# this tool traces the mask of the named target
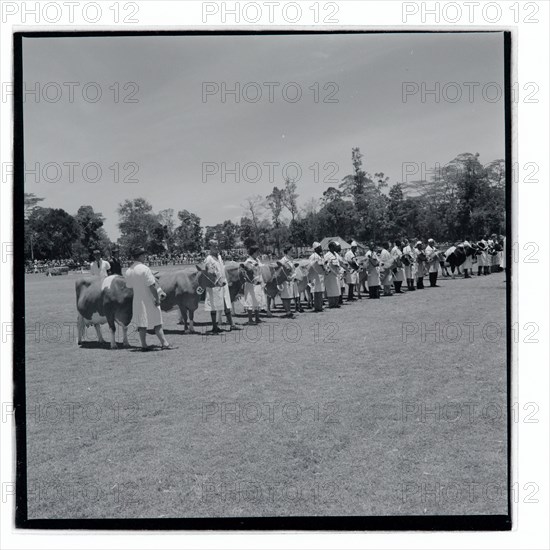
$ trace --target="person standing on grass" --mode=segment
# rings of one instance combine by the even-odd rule
[[[126,284],[128,288],[133,289],[133,315],[132,320],[137,327],[141,344],[142,351],[147,351],[152,348],[147,346],[146,339],[146,330],[153,328],[160,343],[162,349],[173,349],[168,342],[165,337],[162,326],[162,318],[160,306],[160,300],[156,285],[156,280],[150,268],[143,263],[146,258],[146,253],[143,248],[139,247],[132,251],[133,264],[126,270],[125,275]]]
[[[426,255],[428,263],[428,270],[430,285],[432,287],[437,287],[437,281],[439,266],[439,260],[438,251],[434,239],[428,239],[428,244],[425,250]]]
[[[381,284],[379,272],[379,261],[374,243],[371,243],[367,255],[366,269],[367,273],[367,281],[369,296],[370,299],[380,299],[380,286]]]
[[[359,284],[359,267],[356,260],[356,254],[358,246],[356,241],[352,241],[350,249],[345,253],[344,259],[348,266],[348,269],[345,274],[345,280],[348,286],[348,292],[347,301],[355,301],[354,290],[357,286],[358,298],[361,299]]]
[[[425,268],[426,256],[424,250],[423,243],[420,241],[418,241],[415,246],[415,253],[417,285],[417,289],[424,289],[424,282]]]
[[[112,275],[122,275],[122,270],[120,261],[119,256],[119,249],[116,248],[112,250],[110,264],[110,269],[109,274]]]
[[[286,245],[283,249],[284,256],[281,260],[282,268],[285,274],[285,278],[289,279],[281,284],[282,288],[280,292],[281,297],[285,311],[284,318],[295,318],[291,311],[291,303],[293,298],[295,298],[295,286],[294,282],[295,274],[295,269],[292,258],[292,253],[293,247],[290,245]]]
[[[211,332],[216,334],[224,331],[218,327],[218,312],[225,312],[226,318],[231,330],[238,330],[233,321],[231,311],[231,302],[229,290],[227,283],[224,264],[220,254],[217,241],[213,240],[210,243],[210,252],[205,261],[205,266],[208,272],[207,276],[215,282],[216,286],[207,288],[206,292],[204,308],[206,312],[210,312],[213,327]]]
[[[404,280],[404,273],[402,260],[401,241],[399,240],[395,240],[394,245],[390,252],[394,260],[395,264],[393,275],[393,281],[395,289],[395,293],[399,294],[402,293],[401,289],[402,283]]]
[[[473,267],[473,259],[474,251],[468,239],[465,239],[462,244],[466,258],[462,266],[464,273],[464,278],[471,278]]]
[[[478,250],[477,258],[478,264],[478,276],[484,275],[488,274],[487,270],[488,266],[488,246],[487,242],[484,237],[479,239],[477,244]]]
[[[389,251],[390,246],[390,242],[384,242],[379,255],[380,267],[380,276],[381,284],[383,287],[383,296],[392,296],[391,288],[392,278],[392,267],[394,264],[394,259]]]
[[[345,290],[345,274],[347,271],[347,267],[344,259],[341,254],[341,245],[337,242],[335,242],[335,251],[340,267],[338,278],[338,282],[340,289],[340,294],[338,300],[338,304],[343,304],[343,297]]]
[[[92,275],[98,278],[102,281],[108,276],[108,272],[111,266],[108,261],[102,259],[101,255],[101,251],[98,249],[93,250],[94,260],[90,265],[90,270]]]
[[[404,239],[403,244],[404,245],[402,253],[402,261],[404,265],[404,274],[407,281],[407,286],[408,290],[412,291],[416,290],[414,280],[415,275],[414,270],[414,261],[415,255],[412,247],[409,243],[408,239]]]
[[[320,242],[314,242],[312,246],[313,252],[309,258],[310,266],[309,277],[309,281],[311,285],[311,291],[313,296],[314,312],[323,312],[323,301],[325,289],[324,281],[325,269],[325,263],[322,254],[322,248]]]
[[[263,292],[261,286],[262,281],[260,263],[258,260],[259,254],[259,247],[255,245],[249,247],[248,251],[249,257],[244,261],[246,277],[244,285],[243,305],[248,314],[248,325],[254,325],[262,322],[259,316],[259,312],[261,303],[258,298],[259,292]],[[252,276],[247,274],[252,273]]]
[[[337,253],[337,242],[331,241],[328,245],[329,251],[324,255],[324,260],[326,267],[326,274],[324,278],[325,287],[327,295],[329,308],[339,308],[340,306],[339,301],[341,294],[339,279],[341,268]]]

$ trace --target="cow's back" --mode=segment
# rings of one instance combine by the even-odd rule
[[[115,275],[106,278],[103,282],[102,286],[103,304],[107,303],[118,306],[129,305],[131,308],[133,297],[133,290],[127,287],[126,282],[123,276]]]

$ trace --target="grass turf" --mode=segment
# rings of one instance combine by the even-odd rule
[[[137,333],[130,336],[134,348],[112,351],[96,344],[94,329],[88,329],[89,340],[82,348],[76,345],[74,275],[51,278],[35,274],[26,277],[26,373],[29,518],[110,518],[308,515],[493,514],[506,513],[506,373],[505,286],[503,273],[485,277],[439,281],[441,287],[374,300],[364,299],[321,314],[303,313],[294,320],[281,320],[280,312],[260,326],[221,335],[183,335],[176,311],[163,314],[169,341],[179,349],[139,353]],[[201,309],[196,315],[198,331],[206,331],[209,318]]]

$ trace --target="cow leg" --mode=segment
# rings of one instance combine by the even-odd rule
[[[313,302],[311,290],[309,286],[307,286],[305,292],[305,298],[307,302],[308,306],[309,309],[313,308]]]
[[[189,310],[189,331],[191,334],[195,333],[194,326],[194,312],[193,310]],[[186,319],[186,324],[187,322],[187,317]]]
[[[94,328],[95,328],[99,343],[105,343],[105,341],[103,338],[100,324],[94,324]]]
[[[83,317],[79,314],[77,318],[77,341],[78,345],[82,345],[85,335],[85,322]]]
[[[117,348],[116,339],[116,327],[113,321],[113,325],[112,327],[110,322],[109,324],[110,340],[110,345],[111,349],[115,349]]]
[[[180,305],[179,307],[180,315],[180,319],[178,324],[183,324],[184,326],[184,333],[188,333],[188,319],[187,310],[184,306]]]
[[[123,347],[125,348],[129,348],[130,346],[128,338],[128,326],[126,325],[122,325],[123,337]]]

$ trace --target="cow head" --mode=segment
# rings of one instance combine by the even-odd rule
[[[212,288],[214,287],[225,286],[226,282],[222,280],[222,277],[220,276],[207,265],[196,264],[196,268],[199,275],[199,287],[206,288]]]
[[[153,274],[155,278],[155,286],[157,290],[157,294],[159,299],[161,302],[165,300],[167,295],[161,287],[159,283],[160,275],[158,271],[157,271],[153,273]]]
[[[278,285],[293,280],[293,270],[287,267],[281,262],[277,260],[274,275],[274,279]]]
[[[245,282],[256,284],[259,284],[259,279],[257,278],[252,265],[247,262],[241,262],[239,265],[239,277]]]

